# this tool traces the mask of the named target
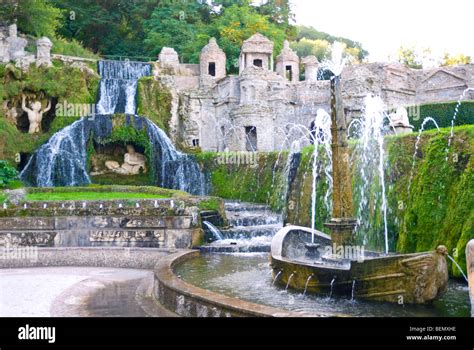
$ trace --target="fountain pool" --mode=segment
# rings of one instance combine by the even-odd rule
[[[229,296],[252,302],[275,307],[292,311],[315,312],[334,314],[342,314],[351,316],[376,317],[470,317],[470,307],[468,287],[465,283],[450,280],[447,293],[430,304],[422,305],[401,305],[390,303],[364,301],[336,296],[308,294],[294,291],[290,289],[286,290],[284,285],[273,284],[272,271],[269,265],[269,256],[265,253],[233,253],[229,254],[202,254],[198,257],[186,261],[175,268],[175,272],[182,280],[196,286]]]

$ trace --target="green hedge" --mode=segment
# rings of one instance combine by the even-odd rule
[[[426,104],[420,106],[420,117],[410,117],[410,124],[414,126],[415,131],[419,130],[425,117],[431,117],[435,119],[440,128],[451,127],[451,123],[458,103],[456,102],[446,103]],[[455,126],[471,124],[474,124],[474,101],[462,101],[459,107],[455,122]],[[425,130],[434,129],[435,127],[432,122],[425,125]]]

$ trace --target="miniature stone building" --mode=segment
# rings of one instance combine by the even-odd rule
[[[297,54],[291,49],[287,40],[285,40],[283,49],[277,57],[276,62],[276,72],[281,76],[292,82],[299,82],[299,58]]]
[[[199,147],[203,150],[216,151],[270,151],[288,149],[295,140],[300,140],[301,148],[310,143],[309,137],[305,142],[303,135],[309,134],[318,109],[330,111],[329,80],[318,80],[319,61],[313,55],[302,59],[305,69],[305,81],[299,81],[299,60],[286,42],[277,59],[275,72],[273,68],[273,42],[258,33],[243,42],[239,63],[239,75],[225,75],[225,56],[213,39],[202,49],[200,64],[180,64],[177,72],[170,75],[162,70],[154,73],[170,90],[173,97],[171,122],[169,126],[171,139],[188,147]],[[371,63],[348,66],[342,71],[342,89],[347,120],[362,115],[365,96],[370,93],[380,95],[388,110],[404,106],[411,106],[427,103],[457,101],[466,88],[474,86],[474,64],[415,71],[398,63]],[[466,93],[465,99],[474,99],[474,91]],[[215,62],[215,77],[208,73],[214,73],[213,66],[209,71],[211,62]],[[399,127],[410,128],[404,117],[405,123]],[[288,73],[287,66],[291,66],[291,80]],[[179,62],[178,58],[173,58],[173,62]]]
[[[239,60],[239,72],[242,73],[245,68],[252,66],[259,67],[270,70],[273,70],[273,43],[267,38],[260,33],[256,33],[248,39],[243,42],[243,43]]]
[[[318,69],[319,63],[316,57],[311,55],[311,56],[304,57],[302,60],[303,66],[304,64],[305,80],[308,81],[313,82],[317,80],[318,76]]]
[[[202,50],[200,56],[200,73],[201,77],[206,78],[210,78],[215,81],[216,80],[220,80],[226,76],[226,55],[222,49],[218,45],[215,38],[211,38],[206,46]]]

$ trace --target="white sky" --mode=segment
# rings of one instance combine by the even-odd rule
[[[337,36],[341,36],[361,42],[366,50],[370,52],[369,61],[385,61],[390,59],[395,59],[397,50],[401,45],[423,49],[427,47],[431,48],[433,53],[439,55],[446,51],[453,55],[461,53],[474,57],[474,0],[372,0],[291,0],[296,19],[296,24],[313,26],[318,30]]]

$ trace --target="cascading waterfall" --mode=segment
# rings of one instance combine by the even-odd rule
[[[152,161],[153,167],[155,171],[154,175],[158,185],[165,188],[177,189],[194,194],[204,195],[207,191],[205,175],[201,172],[198,165],[191,156],[176,150],[171,141],[163,130],[162,130],[155,124],[148,119],[144,119],[149,139],[152,145],[153,152]]]
[[[87,172],[87,144],[93,138],[96,142],[105,139],[112,134],[112,114],[117,113],[127,113],[127,124],[133,116],[133,126],[138,129],[145,127],[151,144],[151,166],[156,185],[163,187],[185,191],[193,194],[204,195],[207,191],[205,177],[192,157],[176,150],[168,136],[153,122],[144,117],[136,116],[136,90],[138,78],[152,74],[150,64],[135,62],[101,61],[98,66],[101,77],[99,96],[97,107],[98,115],[82,118],[53,135],[49,141],[38,149],[30,159],[20,175],[22,180],[31,185],[39,187],[74,186],[89,184],[91,180]]]
[[[151,75],[151,66],[145,63],[125,61],[126,62],[116,61],[100,61],[98,65],[99,73],[101,77],[99,94],[100,96],[97,105],[97,114],[110,115],[115,113],[136,114],[136,92],[138,79],[142,77]]]
[[[87,172],[87,144],[92,134],[97,139],[105,138],[111,134],[112,130],[112,126],[111,119],[106,116],[95,116],[95,118],[82,118],[54,134],[47,143],[40,147],[30,159],[21,173],[20,178],[26,183],[38,187],[73,186],[85,185],[91,183],[90,178]]]

